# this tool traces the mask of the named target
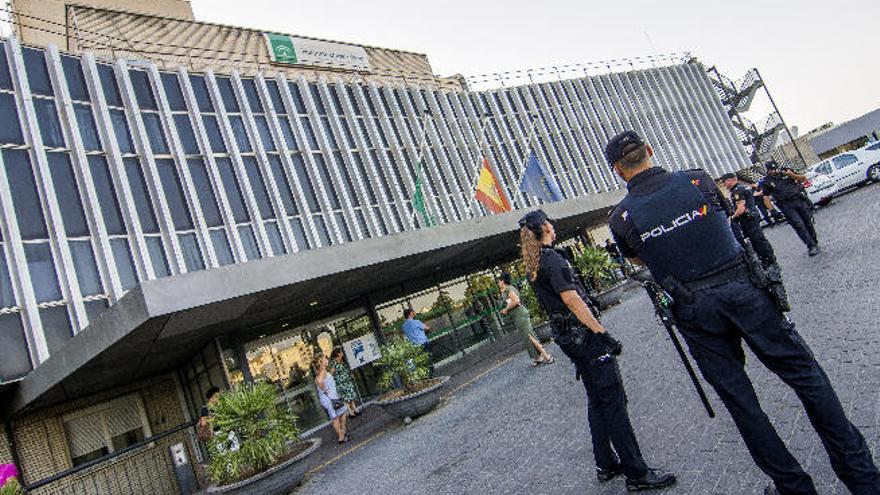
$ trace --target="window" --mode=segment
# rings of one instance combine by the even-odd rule
[[[832,161],[836,169],[841,169],[845,167],[853,164],[858,161],[855,155],[849,154],[845,154],[833,158]]]
[[[865,149],[868,150],[873,151],[880,150],[880,142],[876,142],[876,143],[870,145]]]
[[[815,172],[823,174],[831,174],[831,164],[828,162],[823,162],[815,167],[814,170]]]
[[[142,401],[137,394],[131,394],[65,415],[62,419],[64,431],[73,465],[76,466],[130,446],[142,441],[151,435]]]

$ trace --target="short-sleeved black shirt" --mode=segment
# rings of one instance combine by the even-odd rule
[[[623,215],[622,209],[619,205],[611,211],[609,218],[609,226],[615,241],[622,254],[628,258],[638,257],[637,252],[643,243],[629,215]],[[723,203],[727,201],[710,176],[702,168],[685,171],[691,181],[701,192],[710,206],[716,211],[722,211],[730,216],[729,203],[727,209]],[[655,191],[667,183],[671,175],[668,171],[660,167],[653,167],[632,178],[627,185],[630,194],[639,195],[646,195]]]
[[[575,290],[584,301],[589,300],[569,260],[559,251],[550,247],[542,248],[540,263],[537,278],[532,284],[537,296],[549,314],[558,313],[564,313],[570,311],[560,297],[561,293],[570,290]]]
[[[755,199],[753,191],[748,187],[738,183],[731,191],[731,199],[735,209],[737,202],[744,201],[747,212],[751,212],[753,216],[757,216],[758,213]]]
[[[762,185],[762,189],[765,194],[771,195],[774,201],[789,201],[798,198],[803,188],[801,184],[795,180],[784,175],[774,176],[768,174],[763,180]]]

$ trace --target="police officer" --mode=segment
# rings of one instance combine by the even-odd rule
[[[807,247],[809,256],[814,256],[820,252],[817,235],[814,226],[812,210],[812,206],[803,188],[803,184],[806,180],[805,176],[795,172],[789,168],[780,167],[774,160],[766,164],[768,173],[762,184],[762,189],[765,194],[772,196],[773,201],[782,212],[789,224],[793,227],[797,234]]]
[[[551,319],[555,341],[574,364],[585,385],[588,401],[588,418],[599,482],[607,482],[621,474],[625,475],[627,490],[632,491],[662,488],[674,484],[677,478],[672,474],[649,468],[644,461],[628,416],[627,400],[615,355],[620,354],[620,344],[609,335],[587,307],[588,296],[574,269],[561,250],[554,249],[555,231],[546,214],[541,209],[525,215],[519,222],[522,253],[527,275],[537,298]]]
[[[754,195],[751,189],[740,183],[734,173],[727,173],[721,177],[723,186],[730,192],[731,201],[734,208],[732,219],[739,227],[744,237],[748,239],[761,261],[764,268],[774,267],[777,263],[773,247],[764,235],[760,224],[759,215]]]
[[[788,450],[760,405],[752,385],[744,369],[745,357],[742,347],[743,338],[760,361],[792,388],[800,399],[830,458],[834,471],[852,493],[860,495],[880,494],[880,476],[864,439],[858,429],[848,420],[828,378],[791,322],[776,307],[768,292],[755,286],[750,280],[743,258],[743,250],[733,237],[724,214],[718,206],[711,178],[701,170],[670,173],[651,164],[652,149],[635,132],[627,131],[614,137],[606,146],[606,159],[626,182],[629,193],[610,214],[610,227],[623,254],[648,267],[654,278],[672,294],[677,323],[704,377],[714,388],[732,416],[755,462],[775,483],[765,488],[765,494],[817,494],[813,481]]]

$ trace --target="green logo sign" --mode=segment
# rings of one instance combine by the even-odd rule
[[[297,55],[290,36],[271,34],[265,34],[267,36],[272,57],[275,62],[282,63],[289,63],[294,64],[298,62]]]

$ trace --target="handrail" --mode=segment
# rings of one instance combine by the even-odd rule
[[[161,439],[185,429],[196,425],[198,421],[193,421],[176,426],[169,430],[143,440],[137,443],[99,458],[87,462],[25,486],[26,491],[34,490],[97,465],[108,461],[140,448]]]

